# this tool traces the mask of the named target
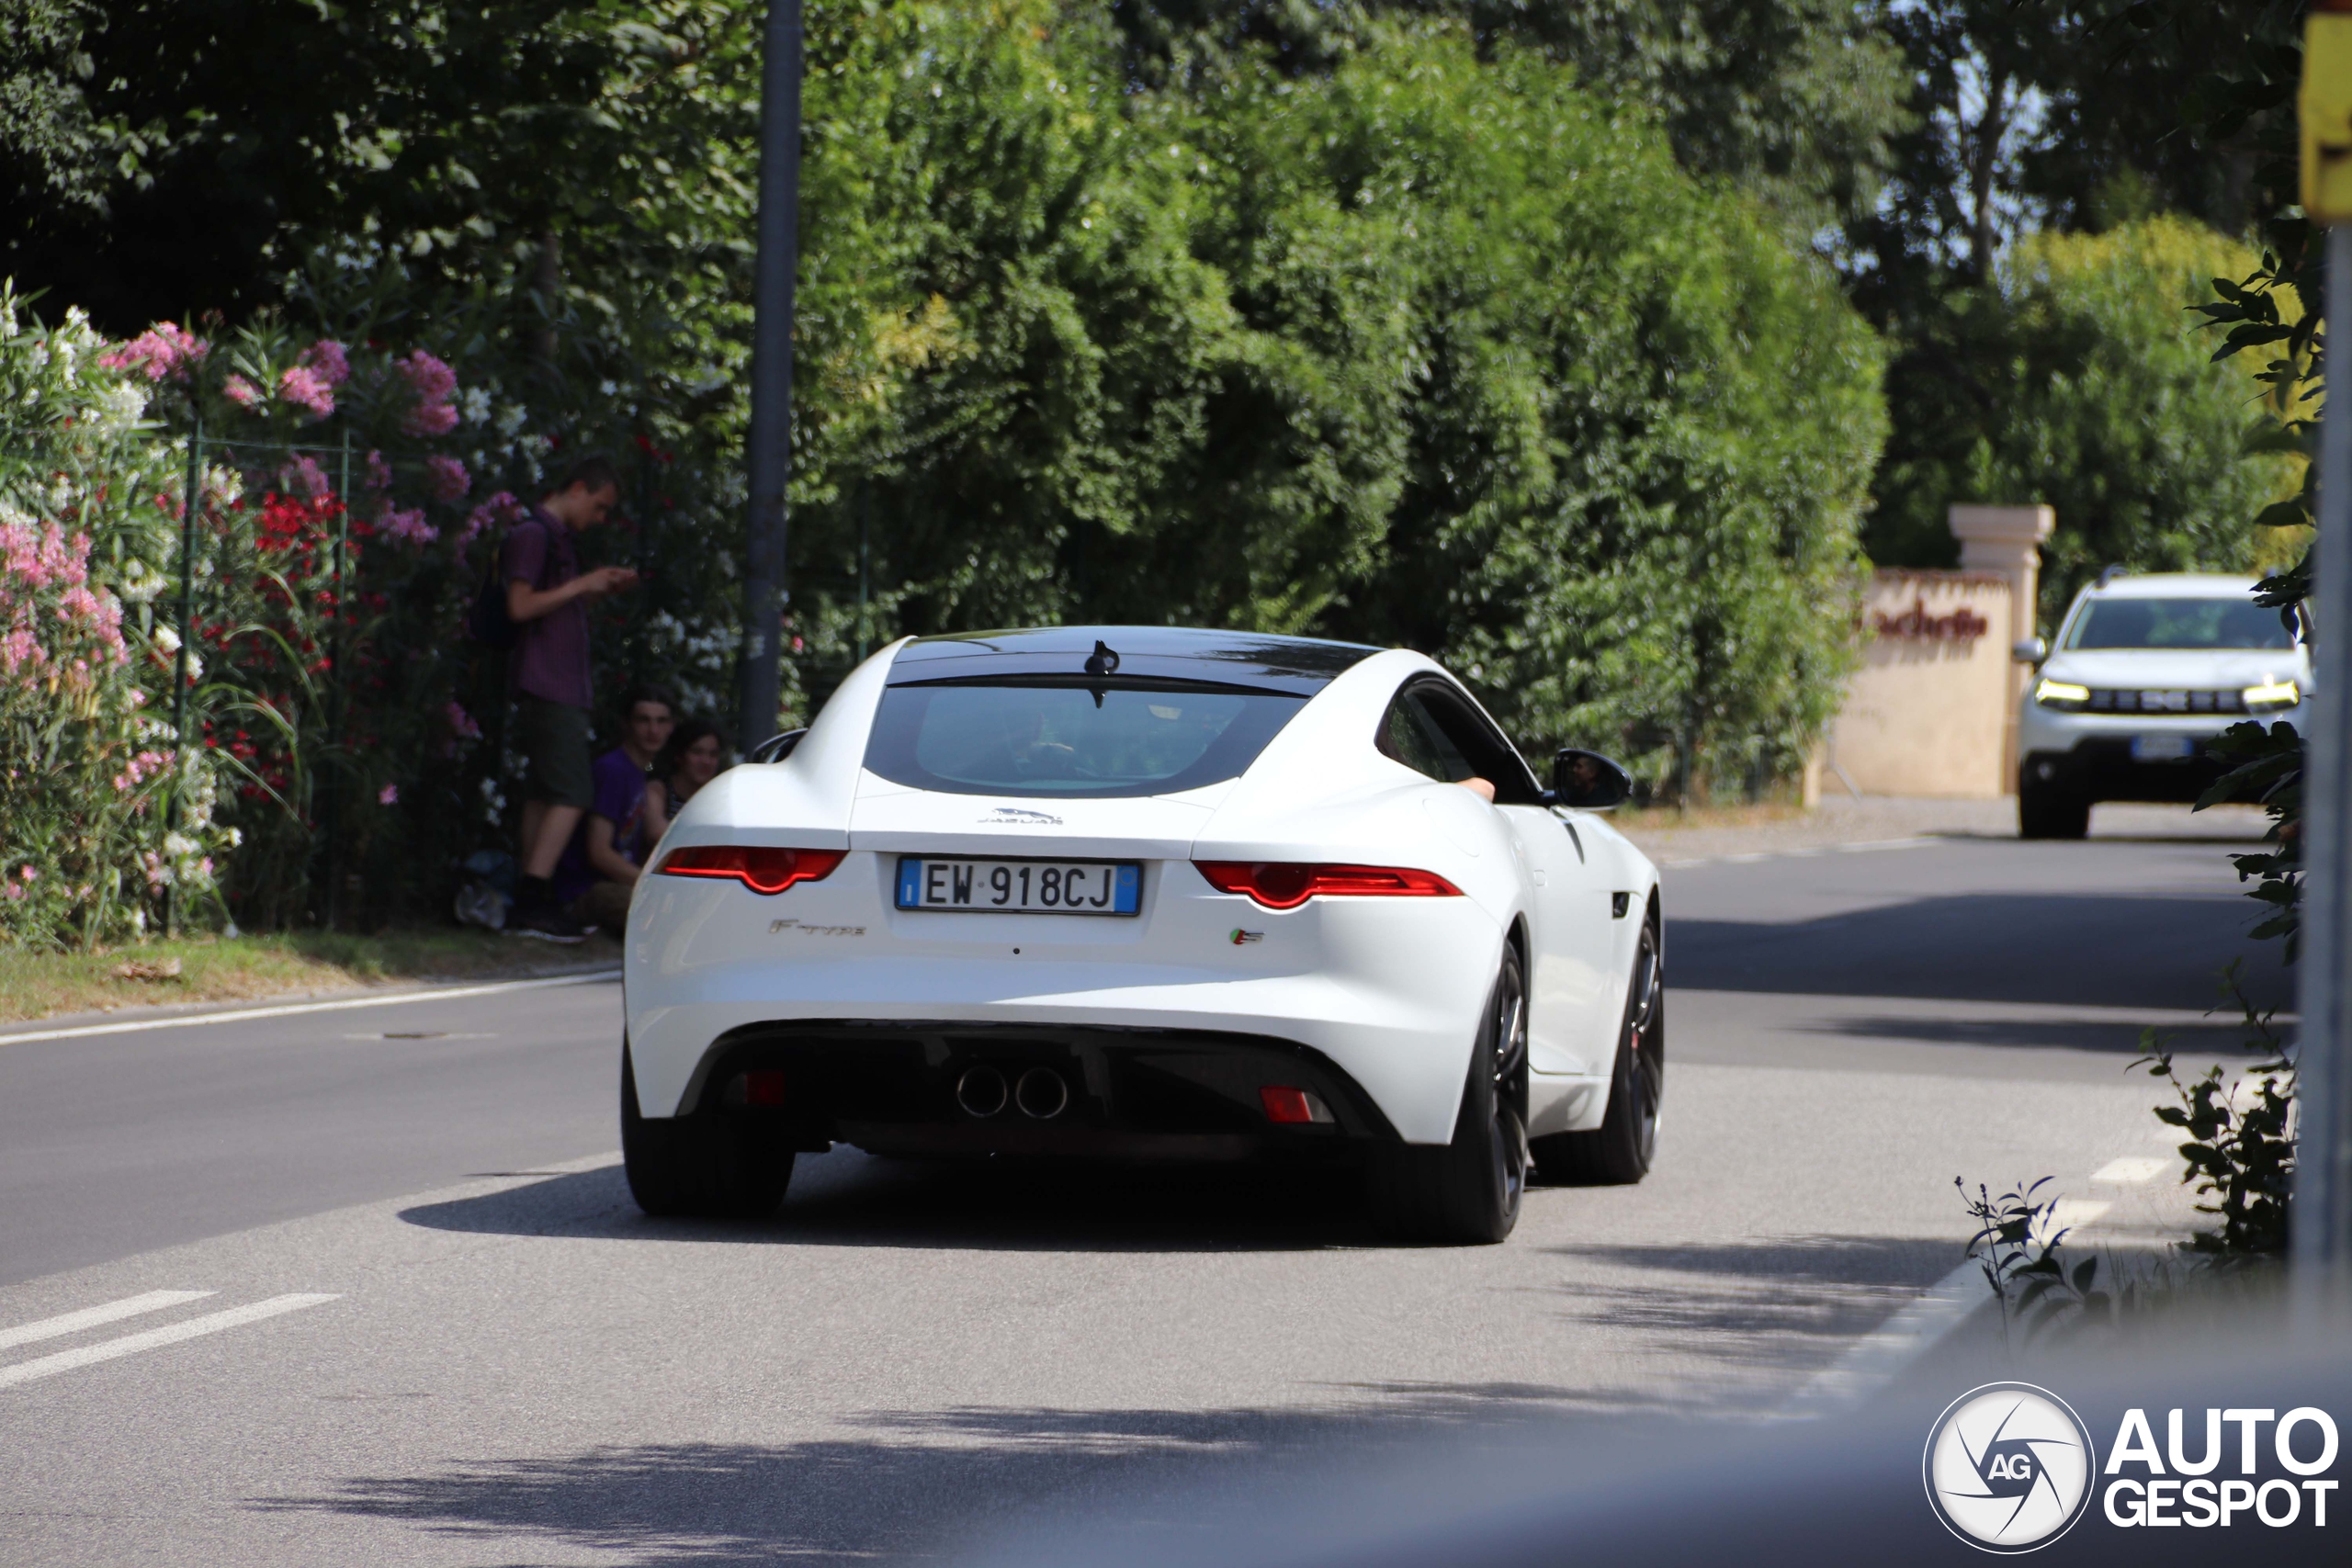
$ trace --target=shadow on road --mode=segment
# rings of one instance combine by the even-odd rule
[[[675,1442],[592,1449],[562,1457],[481,1461],[419,1475],[353,1478],[327,1495],[248,1498],[254,1511],[366,1517],[476,1540],[503,1562],[554,1545],[626,1554],[629,1562],[712,1565],[955,1551],[989,1534],[1039,1525],[1123,1495],[1149,1495],[1248,1479],[1270,1461],[1307,1460],[1296,1479],[1358,1472],[1367,1461],[1414,1451],[1439,1438],[1506,1448],[1576,1412],[1626,1409],[1610,1396],[1539,1384],[1353,1384],[1325,1405],[1216,1410],[978,1408],[881,1413],[843,1420],[840,1436],[791,1443]],[[1183,1509],[1151,1513],[1156,1528],[1178,1533],[1213,1522]]]
[[[405,1209],[401,1219],[427,1228],[488,1234],[818,1246],[1077,1252],[1214,1252],[1290,1251],[1375,1245],[1351,1172],[1317,1168],[1258,1169],[976,1164],[939,1165],[879,1159],[843,1146],[824,1156],[803,1156],[786,1202],[773,1220],[751,1223],[656,1220],[634,1205],[618,1166],[540,1181],[500,1192]]]
[[[1715,1359],[1772,1366],[1819,1362],[1878,1325],[1962,1261],[1955,1242],[1894,1237],[1815,1235],[1704,1244],[1632,1245],[1571,1244],[1544,1249],[1557,1257],[1640,1270],[1634,1279],[1597,1284],[1585,1278],[1560,1287],[1572,1299],[1571,1315],[1579,1321],[1650,1331],[1661,1346]]]
[[[2216,1004],[2218,973],[2233,956],[2243,958],[2245,983],[2259,1007],[2291,1006],[2291,989],[2276,942],[2256,943],[2245,935],[2256,910],[2243,897],[2142,894],[1971,893],[1901,900],[1811,920],[1777,922],[1680,918],[1669,923],[1669,984],[1682,989],[1909,998],[2202,1010]]]

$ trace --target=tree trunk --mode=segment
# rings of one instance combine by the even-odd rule
[[[1973,136],[1971,179],[1972,206],[1971,265],[1975,281],[1981,286],[1991,281],[1996,241],[1993,198],[2001,145],[2006,130],[2008,73],[1988,72],[1984,108]]]

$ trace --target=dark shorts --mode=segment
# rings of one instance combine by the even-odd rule
[[[515,698],[518,747],[529,764],[525,785],[527,797],[587,810],[594,803],[590,750],[590,713],[585,709],[524,694]]]

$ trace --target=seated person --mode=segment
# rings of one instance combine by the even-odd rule
[[[589,811],[566,849],[552,880],[566,912],[574,921],[620,933],[644,858],[639,822],[649,768],[673,731],[674,705],[667,692],[658,686],[639,685],[626,694],[622,744],[596,760],[592,768],[593,801]]]
[[[705,720],[690,718],[677,727],[652,762],[640,817],[643,851],[640,859],[649,858],[680,807],[723,769],[724,739],[716,726]]]

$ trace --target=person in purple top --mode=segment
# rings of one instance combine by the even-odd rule
[[[576,534],[605,522],[618,500],[617,475],[608,460],[592,456],[575,464],[539,502],[511,526],[501,552],[507,613],[518,630],[510,667],[514,691],[517,740],[529,766],[521,839],[522,874],[506,931],[560,942],[577,942],[588,933],[559,904],[550,880],[565,846],[595,800],[588,742],[593,684],[584,601],[632,586],[638,575],[627,568],[606,567],[582,572],[575,549]]]
[[[594,799],[589,813],[562,855],[552,879],[555,897],[572,919],[617,933],[625,925],[628,908],[650,840],[641,828],[641,808],[647,794],[648,770],[674,728],[674,702],[664,687],[641,683],[626,693],[621,745],[596,760],[592,768]]]

